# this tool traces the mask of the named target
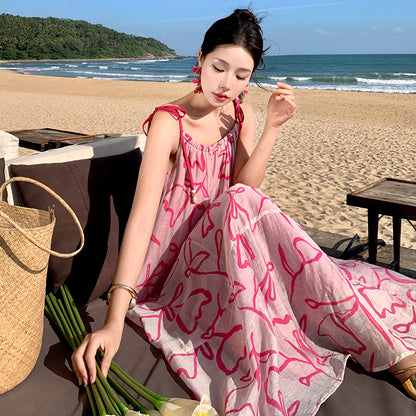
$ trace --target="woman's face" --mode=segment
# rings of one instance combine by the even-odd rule
[[[221,45],[205,56],[201,56],[201,51],[199,54],[199,65],[201,69],[201,85],[205,96],[209,103],[216,107],[220,107],[237,98],[239,95],[247,86],[252,74],[254,66],[254,61],[251,55],[245,48],[235,45]]]

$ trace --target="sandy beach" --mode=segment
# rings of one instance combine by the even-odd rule
[[[346,194],[384,177],[389,177],[416,181],[416,94],[397,94],[304,90],[296,90],[298,109],[296,116],[285,125],[275,146],[261,189],[273,199],[279,207],[303,226],[352,237],[356,233],[365,240],[367,233],[366,209],[346,206]],[[193,89],[193,84],[179,83],[161,83],[78,79],[23,75],[8,70],[0,70],[0,129],[7,131],[47,127],[91,134],[110,133],[133,134],[142,133],[141,124],[154,107],[185,94]],[[247,99],[254,107],[258,121],[258,137],[261,133],[269,92],[256,87],[250,87]],[[416,249],[416,232],[406,220],[402,223],[402,246]],[[392,241],[392,221],[390,217],[383,217],[380,222],[379,236],[390,245]]]

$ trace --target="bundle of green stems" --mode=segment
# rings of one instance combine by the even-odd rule
[[[138,382],[112,361],[109,374],[105,377],[100,368],[103,353],[100,349],[96,357],[97,378],[95,382],[84,387],[90,404],[93,416],[104,416],[111,415],[118,416],[149,415],[158,415],[167,416],[171,415],[184,416],[213,416],[217,415],[216,411],[208,405],[205,397],[200,402],[188,399],[170,399],[156,394]],[[86,328],[68,288],[65,284],[60,287],[60,298],[51,293],[47,294],[45,305],[45,313],[64,339],[69,348],[73,351],[78,347],[87,334]],[[139,395],[158,410],[150,410],[139,402],[128,389]],[[120,400],[118,394],[123,397],[127,405]],[[131,410],[126,406],[131,405],[135,410]]]

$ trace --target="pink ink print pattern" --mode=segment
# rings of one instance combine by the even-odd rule
[[[239,184],[230,186],[235,149],[243,117],[236,101],[236,124],[226,136],[212,146],[203,146],[184,132],[173,170],[167,176],[157,220],[137,289],[141,302],[128,314],[129,318],[144,328],[151,343],[163,351],[168,363],[198,397],[206,393],[219,414],[246,416],[297,416],[314,415],[325,400],[335,391],[342,381],[347,358],[353,359],[369,371],[382,371],[416,350],[416,282],[392,271],[359,261],[343,261],[329,257],[316,245],[297,223],[280,211],[273,201],[257,189]],[[193,181],[198,203],[189,203],[189,189]],[[163,107],[179,118],[185,113],[176,107]]]

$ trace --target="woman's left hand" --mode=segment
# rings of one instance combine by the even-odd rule
[[[293,87],[285,83],[279,82],[276,89],[272,90],[272,94],[269,100],[268,105],[268,110],[266,123],[273,127],[278,127],[288,120],[294,116],[296,109],[296,101],[293,92]]]

